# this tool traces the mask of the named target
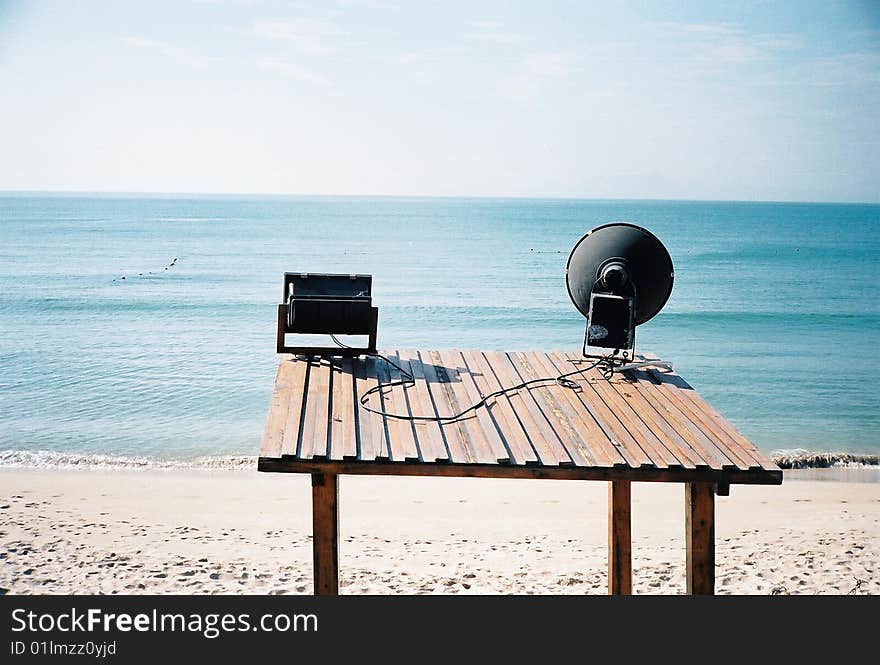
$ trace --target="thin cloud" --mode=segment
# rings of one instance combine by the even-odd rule
[[[325,77],[310,70],[296,63],[277,59],[268,58],[257,61],[257,66],[262,69],[276,73],[290,79],[317,85],[324,87],[328,87],[332,85],[331,81]]]
[[[748,33],[736,25],[725,23],[698,23],[656,22],[647,24],[658,37],[673,41],[692,52],[694,60],[706,64],[747,64],[770,58],[781,52],[799,48],[800,42],[789,34],[759,33]]]
[[[494,21],[476,20],[469,23],[470,29],[465,36],[469,40],[493,44],[515,44],[523,41],[522,35],[505,29],[504,24]]]
[[[319,19],[296,18],[288,19],[255,20],[252,24],[250,32],[256,37],[271,41],[279,41],[287,43],[300,52],[316,55],[330,54],[337,51],[337,47],[333,42],[339,37],[347,33],[331,21]]]
[[[222,58],[202,55],[190,48],[175,46],[162,41],[138,36],[124,38],[124,43],[131,47],[153,51],[187,66],[198,68],[203,68],[222,61]]]
[[[405,64],[417,64],[421,65],[425,64],[438,62],[449,58],[466,54],[468,51],[465,47],[456,45],[448,45],[422,49],[406,52],[392,57],[390,61]]]
[[[880,81],[880,52],[864,51],[837,54],[813,58],[795,65],[785,70],[763,77],[760,81],[766,85],[781,86],[856,87],[869,86],[875,90]]]
[[[563,52],[536,52],[526,56],[518,72],[499,81],[496,86],[496,91],[501,97],[520,103],[529,101],[537,96],[548,80],[566,78],[572,71],[572,59],[570,54]]]
[[[741,33],[741,29],[726,23],[687,23],[665,22],[659,22],[655,24],[662,28],[667,28],[673,31],[704,35],[729,35]]]
[[[336,4],[343,8],[347,8],[351,7],[375,10],[388,10],[397,9],[398,5],[394,3],[381,0],[337,0]]]

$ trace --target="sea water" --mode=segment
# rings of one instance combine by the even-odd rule
[[[675,264],[675,290],[663,311],[637,331],[637,345],[673,362],[677,370],[746,435],[766,451],[791,450],[880,453],[880,405],[875,358],[880,336],[880,205],[586,200],[29,195],[0,194],[0,462],[135,458],[146,464],[177,465],[205,456],[216,458],[256,455],[276,373],[275,322],[284,271],[372,273],[381,348],[580,349],[585,323],[568,299],[563,272],[570,247],[590,228],[613,221],[629,221],[652,230],[668,248]]]

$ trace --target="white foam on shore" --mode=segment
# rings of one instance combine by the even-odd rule
[[[10,451],[0,451],[0,468],[72,469],[183,470],[255,470],[257,461],[257,456],[207,456],[190,459],[166,459],[136,456],[120,456],[93,454],[66,453],[42,450],[32,451]],[[813,469],[863,467],[877,468],[880,463],[880,455],[825,452],[821,453],[811,452],[801,449],[772,451],[771,458],[782,469]]]
[[[256,456],[215,456],[201,457],[188,460],[160,459],[144,457],[118,456],[91,454],[64,453],[49,451],[0,451],[0,468],[88,469],[163,470],[255,470],[257,460]]]

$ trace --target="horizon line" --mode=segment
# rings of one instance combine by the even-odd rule
[[[779,199],[727,199],[693,198],[619,197],[500,195],[462,195],[446,194],[442,195],[420,194],[323,194],[260,192],[201,192],[173,191],[84,190],[0,189],[0,196],[13,195],[49,195],[62,197],[93,196],[119,197],[170,198],[178,197],[229,198],[255,197],[260,198],[376,198],[403,199],[460,199],[571,201],[631,201],[697,203],[742,203],[797,204],[861,205],[874,206],[880,205],[880,201],[818,200]]]

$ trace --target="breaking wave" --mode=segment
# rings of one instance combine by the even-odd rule
[[[0,468],[93,469],[139,469],[150,470],[157,469],[180,470],[255,470],[257,458],[253,456],[219,456],[201,457],[188,460],[160,459],[144,457],[118,456],[90,454],[63,453],[48,451],[16,451],[0,451]]]
[[[135,456],[119,456],[92,454],[65,453],[49,451],[0,451],[0,468],[99,469],[152,470],[156,469],[179,470],[256,470],[257,456],[209,456],[190,459],[165,459]],[[824,452],[820,453],[797,449],[785,451],[778,450],[771,453],[771,458],[781,469],[797,469],[851,467],[880,467],[880,455]]]

